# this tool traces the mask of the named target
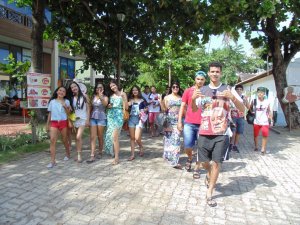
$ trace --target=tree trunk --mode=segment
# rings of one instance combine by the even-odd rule
[[[43,68],[43,35],[45,28],[44,18],[45,12],[46,0],[33,0],[32,3],[32,16],[33,24],[31,36],[32,44],[32,64],[33,72],[41,73]],[[39,121],[45,120],[41,109],[36,109],[35,112],[36,117],[34,115],[31,119],[32,140],[35,144],[37,140],[36,128],[38,124],[38,120]]]
[[[284,88],[287,87],[286,71],[288,66],[289,62],[285,62],[283,57],[281,53],[280,45],[274,45],[274,50],[272,51],[273,63],[273,67],[272,72],[273,74],[276,87],[277,97],[281,106],[282,107],[285,118],[287,125],[294,129],[295,128],[299,128],[300,126],[300,115],[299,110],[296,104],[295,103],[291,103],[290,105],[291,113],[289,113],[289,109],[288,104],[286,104],[282,102],[282,98],[284,97]]]

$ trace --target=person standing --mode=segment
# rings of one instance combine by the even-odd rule
[[[144,101],[145,99],[148,105],[149,101],[150,89],[148,85],[145,85],[144,88],[144,93],[143,91],[142,96],[144,99]],[[147,119],[145,123],[145,127],[147,132],[149,131],[149,119],[147,115]]]
[[[89,127],[90,108],[89,103],[89,97],[84,94],[83,94],[79,85],[77,82],[73,81],[70,85],[68,91],[68,96],[71,103],[71,107],[76,116],[76,119],[74,123],[74,126],[76,130],[75,137],[76,143],[77,159],[74,159],[79,163],[83,162],[82,161],[82,143],[83,145],[82,137],[85,127]]]
[[[266,147],[269,134],[269,128],[271,123],[272,125],[272,116],[273,118],[272,112],[270,109],[270,104],[269,100],[265,98],[267,88],[263,87],[258,87],[257,90],[257,94],[256,105],[252,100],[250,107],[251,111],[255,111],[255,117],[253,126],[254,136],[255,151],[258,151],[258,138],[260,130],[262,131],[262,141],[261,154],[264,155],[264,154],[269,152],[270,151],[266,151]]]
[[[91,103],[92,109],[91,107],[90,126],[90,139],[91,151],[91,155],[89,160],[87,160],[87,163],[91,163],[95,161],[96,141],[96,139],[98,139],[99,147],[99,152],[97,156],[100,159],[102,156],[103,146],[103,142],[104,130],[106,126],[107,121],[106,116],[105,109],[108,103],[108,97],[104,95],[105,92],[103,84],[99,83],[95,86]]]
[[[155,122],[156,118],[160,111],[160,104],[158,100],[160,94],[156,93],[156,89],[155,86],[152,86],[151,89],[151,94],[150,94],[148,99],[149,99],[148,103],[149,103],[148,109],[149,113],[149,117],[150,133],[151,137],[157,136],[160,134],[157,134],[157,128],[155,124]]]
[[[143,158],[144,154],[143,145],[141,140],[143,125],[145,121],[147,118],[143,117],[142,119],[142,114],[146,112],[147,108],[146,110],[147,103],[143,98],[139,87],[135,85],[131,89],[129,95],[129,100],[128,104],[130,111],[130,115],[128,123],[130,136],[131,151],[131,155],[128,161],[131,161],[135,159],[135,142],[138,144],[139,148],[139,156]]]
[[[123,111],[128,109],[127,97],[125,93],[121,91],[116,82],[116,81],[112,80],[109,84],[110,90],[109,103],[107,106],[108,109],[107,114],[107,128],[105,136],[105,152],[112,155],[114,158],[112,165],[116,165],[119,164],[119,149],[120,151],[119,138],[120,134],[123,124]]]
[[[172,166],[177,169],[182,169],[182,167],[179,163],[180,151],[180,132],[177,127],[178,121],[178,117],[182,99],[181,101],[180,87],[179,83],[174,80],[171,84],[171,94],[167,95],[164,99],[162,104],[161,96],[159,100],[161,104],[162,110],[166,112],[167,116],[167,126],[164,127],[164,149],[163,158]]]
[[[238,143],[240,138],[240,135],[242,135],[244,131],[244,125],[245,121],[244,116],[244,111],[239,111],[232,103],[231,105],[232,107],[231,112],[231,116],[233,124],[233,126],[231,126],[231,131],[232,129],[233,134],[230,141],[229,149],[232,151],[239,153],[237,146]],[[235,86],[235,89],[237,93],[241,98],[243,101],[243,103],[246,107],[248,110],[250,107],[250,105],[247,99],[243,94],[243,86],[239,84]]]
[[[220,80],[222,75],[222,65],[218,62],[212,62],[209,66],[208,75],[210,79],[209,85],[202,87],[201,90],[195,88],[192,98],[193,101],[192,106],[194,112],[201,107],[202,109],[202,114],[200,130],[200,134],[198,140],[198,153],[199,159],[202,163],[203,167],[208,171],[205,179],[205,183],[208,188],[206,194],[206,202],[210,207],[214,207],[218,204],[216,202],[212,197],[219,173],[221,163],[222,163],[224,152],[228,147],[229,143],[229,137],[230,129],[228,126],[228,118],[230,114],[230,101],[232,101],[239,111],[244,111],[244,106],[242,100],[234,96],[229,86],[222,84]]]
[[[58,137],[58,133],[60,132],[62,136],[63,143],[66,150],[66,154],[63,161],[67,161],[70,157],[70,147],[68,142],[67,131],[68,128],[67,115],[70,111],[70,103],[68,99],[66,99],[66,93],[67,91],[65,87],[58,87],[54,92],[48,103],[48,113],[49,111],[46,127],[49,132],[50,130],[50,146],[51,162],[46,167],[50,169],[56,165],[56,144]]]
[[[193,152],[192,154],[193,149],[198,137],[199,129],[201,121],[201,108],[197,109],[197,111],[193,113],[192,106],[192,96],[195,89],[200,89],[205,83],[206,77],[206,73],[202,71],[195,72],[195,85],[185,90],[182,97],[182,101],[179,113],[178,120],[178,124],[177,126],[179,131],[183,130],[184,142],[184,146],[185,152],[188,157],[187,161],[185,165],[185,169],[190,172],[193,158]],[[193,176],[195,179],[200,178],[199,169],[199,165],[195,168]],[[182,120],[185,111],[185,115],[184,126]]]

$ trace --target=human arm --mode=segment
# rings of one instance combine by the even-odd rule
[[[197,101],[198,98],[204,97],[204,96],[199,89],[194,89],[194,91],[192,97],[192,111],[195,112],[198,110]]]
[[[50,129],[50,125],[51,115],[51,111],[49,111],[48,114],[46,125],[46,130],[49,131]]]
[[[127,98],[126,93],[122,91],[121,94],[121,96],[123,100],[123,108],[124,110],[128,110],[128,102]]]
[[[87,116],[86,120],[85,125],[87,128],[89,126],[90,114],[91,110],[91,106],[89,97],[87,95],[85,96],[86,98],[86,105],[87,103],[86,112]]]
[[[245,110],[245,105],[236,98],[230,89],[226,89],[228,90],[224,90],[221,94],[218,95],[223,96],[226,98],[230,99],[238,110],[241,112],[244,112]]]
[[[177,129],[180,131],[184,130],[183,129],[182,119],[184,111],[185,110],[187,106],[185,102],[182,102],[180,108],[178,118]]]

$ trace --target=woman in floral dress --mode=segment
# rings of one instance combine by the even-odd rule
[[[114,158],[114,162],[113,160],[112,164],[115,165],[119,163],[119,138],[120,134],[123,124],[123,110],[127,110],[128,108],[127,98],[125,93],[119,90],[119,86],[118,88],[116,81],[110,81],[109,85],[111,92],[109,99],[109,103],[107,106],[108,109],[107,114],[107,129],[105,137],[105,152],[112,155]]]
[[[164,138],[164,149],[163,158],[172,166],[177,169],[182,169],[182,167],[179,163],[180,151],[180,132],[177,128],[178,117],[181,104],[181,100],[180,87],[178,82],[172,82],[171,89],[171,94],[167,95],[161,103],[162,108],[163,108],[167,115],[167,122],[164,128],[165,133]]]

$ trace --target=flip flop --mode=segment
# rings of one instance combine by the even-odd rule
[[[200,179],[200,170],[195,170],[193,173],[193,178],[196,179]]]
[[[119,162],[118,160],[114,160],[112,163],[112,165],[116,165],[120,163]]]
[[[185,166],[185,169],[190,172],[191,171],[192,161],[193,160],[187,159]]]
[[[128,161],[132,161],[136,158],[133,156],[131,156],[131,157],[126,160]]]
[[[90,164],[94,162],[95,162],[95,157],[91,157],[90,159],[86,161],[89,165]]]
[[[206,197],[206,202],[208,206],[212,207],[216,207],[217,205],[216,201],[211,198],[213,197]]]

